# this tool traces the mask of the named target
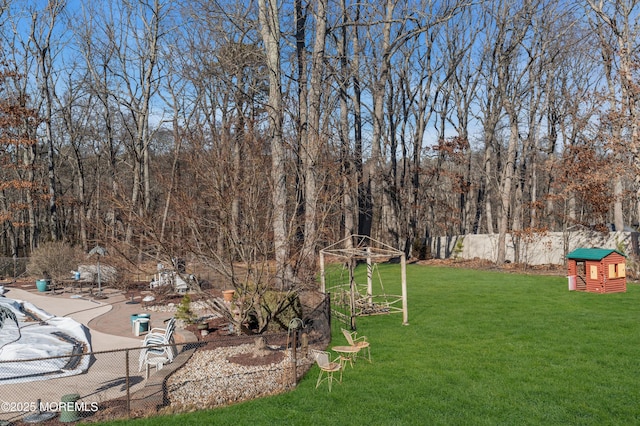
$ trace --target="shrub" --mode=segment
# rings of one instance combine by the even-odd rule
[[[182,299],[180,304],[178,305],[177,310],[175,317],[180,320],[184,321],[185,324],[193,324],[198,316],[191,310],[191,299],[189,294],[185,294]]]
[[[83,254],[82,250],[63,242],[47,242],[34,250],[28,261],[26,271],[29,276],[40,278],[55,279],[67,279],[71,278],[72,271],[78,267],[79,260],[82,258]]]
[[[293,318],[303,318],[302,306],[296,293],[288,293],[277,291],[266,291],[261,307],[263,317],[272,316],[268,324],[267,331],[272,332],[278,332],[287,330],[290,322]]]

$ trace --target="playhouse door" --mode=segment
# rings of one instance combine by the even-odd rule
[[[576,290],[586,290],[586,263],[583,261],[577,261],[576,264],[576,272],[577,276],[576,281]]]

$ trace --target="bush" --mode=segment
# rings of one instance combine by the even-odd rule
[[[303,318],[302,307],[298,295],[294,293],[289,294],[277,291],[266,291],[262,304],[262,315],[266,318],[269,314],[273,315],[267,327],[267,331],[272,332],[280,332],[288,329],[290,321],[294,318]],[[283,302],[285,296],[287,300],[284,303],[283,307],[279,312],[277,309],[278,305]]]
[[[82,250],[63,242],[47,242],[34,250],[28,262],[26,271],[29,276],[39,278],[54,279],[58,280],[63,279],[70,279],[73,270],[77,269],[79,261],[83,256]]]
[[[177,311],[174,317],[185,322],[185,324],[193,324],[198,316],[191,310],[191,299],[189,294],[185,294],[182,299],[180,304],[177,306]]]

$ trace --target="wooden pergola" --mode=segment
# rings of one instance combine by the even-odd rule
[[[320,250],[321,288],[322,293],[327,293],[326,273],[325,264],[327,257],[339,260],[347,264],[349,274],[348,283],[342,283],[331,289],[338,290],[343,294],[348,293],[351,329],[355,329],[355,317],[360,316],[403,312],[403,326],[408,324],[406,269],[406,257],[404,252],[366,236],[352,235]],[[373,270],[375,264],[394,260],[399,258],[401,267],[401,295],[373,295]],[[354,277],[354,270],[358,261],[366,261],[367,267],[367,273],[366,294],[362,294],[359,289]],[[379,299],[384,299],[381,303]]]

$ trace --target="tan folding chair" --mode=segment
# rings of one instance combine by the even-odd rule
[[[357,337],[357,332],[350,332],[342,327],[342,331],[347,341],[350,346],[358,348],[358,353],[361,350],[366,350],[367,354],[366,358],[371,362],[370,348],[370,344],[367,340],[366,336]]]
[[[333,381],[336,380],[333,376],[334,372],[340,371],[340,383],[342,380],[342,367],[340,363],[335,360],[331,362],[329,352],[317,350],[313,349],[312,352],[314,356],[316,362],[320,369],[320,371],[316,385],[317,389],[321,383],[326,380],[328,383],[328,387],[330,393],[331,391]]]

